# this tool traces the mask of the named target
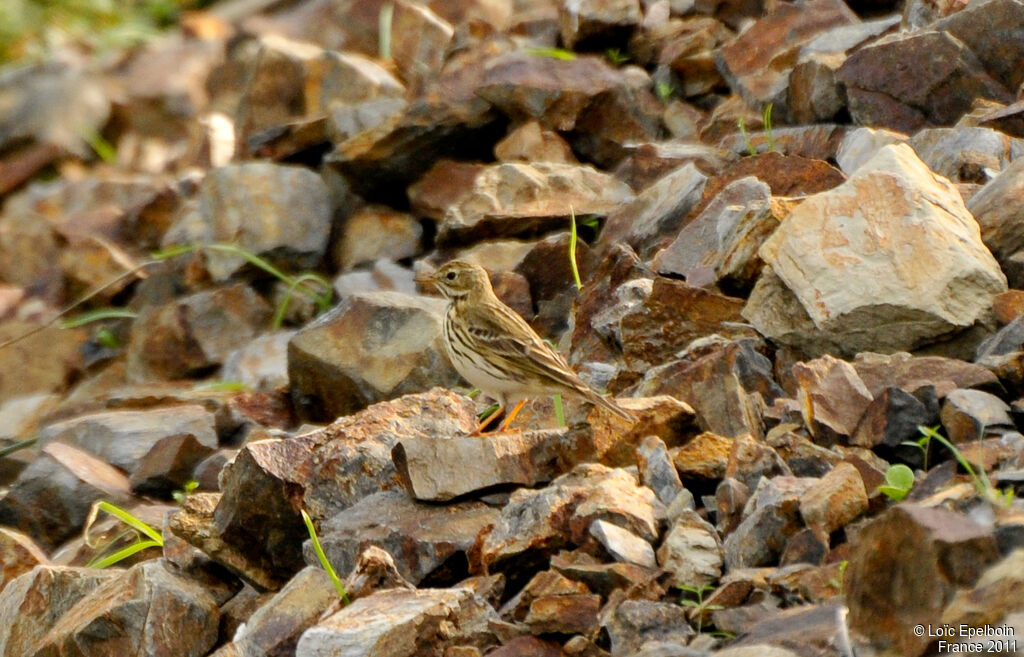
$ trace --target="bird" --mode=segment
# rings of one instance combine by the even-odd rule
[[[432,273],[417,276],[417,282],[432,284],[448,302],[443,323],[443,335],[446,352],[456,371],[472,385],[498,402],[498,408],[481,422],[473,435],[477,435],[513,401],[518,401],[498,431],[506,431],[528,397],[549,394],[560,394],[578,397],[599,406],[624,419],[634,420],[633,414],[589,387],[571,368],[563,356],[546,344],[521,316],[499,299],[494,292],[487,272],[476,264],[456,259],[446,263]]]

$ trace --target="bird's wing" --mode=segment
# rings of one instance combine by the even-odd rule
[[[560,386],[586,388],[585,384],[575,374],[561,354],[549,347],[533,330],[520,315],[503,304],[490,304],[487,308],[471,315],[467,322],[470,334],[476,339],[487,345],[495,355],[519,363],[529,371]]]

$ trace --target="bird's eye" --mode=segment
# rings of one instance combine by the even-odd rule
[[[445,276],[447,280],[454,280],[456,276],[456,272],[448,272]]]

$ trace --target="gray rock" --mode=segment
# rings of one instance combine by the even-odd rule
[[[649,542],[637,536],[631,532],[609,522],[599,519],[590,524],[589,532],[608,552],[616,561],[634,564],[652,569],[657,567],[657,562],[654,551]]]
[[[967,442],[982,439],[988,432],[1014,428],[1014,424],[1010,414],[1010,406],[994,395],[983,391],[958,389],[949,393],[944,400],[940,413],[940,418],[950,440],[955,443]]]
[[[713,584],[721,577],[724,561],[723,545],[718,533],[712,525],[703,519],[694,511],[688,510],[676,517],[658,550],[658,562],[662,569],[669,572],[668,581],[670,585],[697,587]]]
[[[725,538],[724,545],[725,562],[728,569],[757,566],[766,566],[775,564],[780,556],[787,540],[804,527],[799,512],[800,497],[818,480],[814,479],[781,476],[762,480],[752,493],[744,511],[744,517],[737,528]]]
[[[983,184],[994,178],[1014,160],[1024,155],[1024,140],[1011,137],[998,131],[981,127],[954,127],[950,128],[932,128],[919,131],[907,141],[921,159],[934,172],[954,182]]]
[[[884,129],[862,126],[849,131],[843,138],[839,146],[836,157],[836,161],[842,171],[850,177],[860,166],[871,159],[882,147],[892,144],[904,142],[908,138],[905,134]]]
[[[653,641],[667,641],[684,644],[695,634],[687,619],[685,607],[674,603],[645,600],[625,600],[603,614],[602,627],[609,633],[612,655],[630,655],[641,649],[644,644]]]
[[[371,263],[382,258],[396,261],[415,256],[421,250],[422,226],[412,215],[394,210],[385,206],[368,205],[356,210],[341,225],[339,238],[332,250],[333,259],[344,270],[363,264]]]
[[[1024,198],[1024,159],[1019,159],[1008,166],[996,177],[975,193],[967,203],[967,208],[976,219],[981,228],[981,235],[985,244],[1005,268],[1013,255],[1024,249],[1024,213],[1021,203]],[[1010,280],[1016,286],[1020,285],[1019,276]]]
[[[296,332],[286,330],[259,335],[226,355],[221,369],[220,378],[225,381],[237,382],[245,385],[254,390],[269,391],[288,385],[287,364],[287,347]]]
[[[654,491],[660,502],[667,507],[679,496],[685,492],[684,488],[664,442],[658,436],[647,436],[637,449],[637,459],[641,483]]]

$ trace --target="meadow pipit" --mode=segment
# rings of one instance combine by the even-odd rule
[[[454,259],[430,275],[416,277],[419,282],[431,282],[448,301],[443,332],[447,353],[455,369],[471,384],[497,401],[499,408],[484,420],[477,429],[478,433],[512,401],[519,401],[501,425],[501,430],[506,430],[528,397],[558,393],[580,397],[591,403],[598,405],[625,419],[634,419],[632,414],[596,392],[580,379],[561,355],[548,346],[524,320],[494,294],[487,272],[477,265]]]

